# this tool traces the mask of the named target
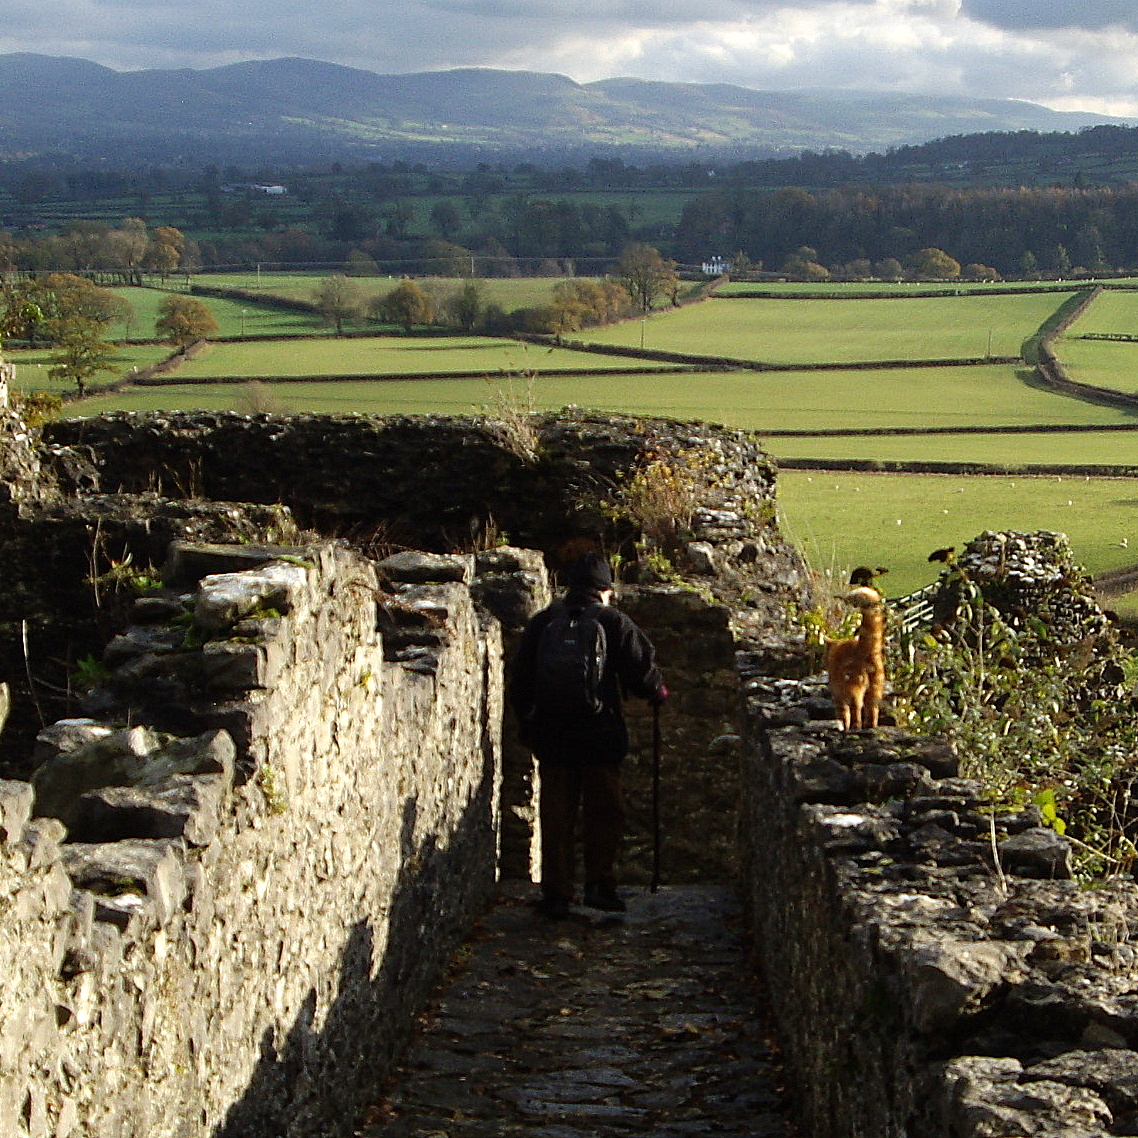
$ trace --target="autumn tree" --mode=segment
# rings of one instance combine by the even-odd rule
[[[812,282],[828,281],[831,277],[830,271],[818,261],[818,253],[814,248],[807,246],[800,246],[795,251],[786,261],[783,266],[782,272],[793,279]]]
[[[484,305],[483,287],[477,282],[472,280],[467,282],[458,290],[447,298],[444,304],[447,315],[463,330],[468,332],[474,328],[481,316]]]
[[[155,228],[146,255],[146,266],[158,272],[163,281],[180,266],[186,237],[177,228],[170,226],[160,226]]]
[[[37,334],[45,322],[45,315],[36,295],[35,280],[5,284],[0,295],[0,338],[24,340],[29,347],[34,345]]]
[[[122,298],[82,277],[65,273],[54,273],[37,282],[37,301],[44,315],[44,329],[54,348],[49,376],[76,384],[80,395],[85,394],[88,381],[101,371],[114,371],[112,359],[114,345],[106,338],[107,329],[112,320],[126,317],[129,306]]]
[[[919,250],[906,259],[906,266],[911,275],[920,279],[943,280],[957,280],[962,272],[960,263],[940,248],[927,247]]]
[[[634,243],[626,246],[617,263],[614,275],[628,292],[638,310],[645,313],[649,312],[660,297],[669,297],[675,302],[678,279],[673,262],[665,260],[655,247],[642,243]]]
[[[139,218],[126,218],[117,229],[110,230],[107,235],[108,259],[111,267],[120,273],[127,284],[142,285],[141,272],[150,248],[151,241],[144,221]]]
[[[169,294],[160,301],[155,327],[157,333],[165,340],[179,347],[184,347],[198,340],[216,334],[219,330],[218,324],[208,306],[200,298],[179,294]]]
[[[326,322],[335,326],[337,335],[342,335],[344,322],[357,318],[363,310],[363,302],[357,283],[340,274],[323,280],[313,294],[314,305]]]
[[[632,307],[632,299],[626,287],[614,281],[608,280],[599,282],[587,279],[576,279],[560,282],[553,288],[553,302],[550,306],[557,332],[573,331],[582,327],[607,324],[629,314]]]
[[[435,319],[436,307],[433,299],[411,279],[405,277],[396,287],[386,294],[373,298],[368,307],[369,315],[381,320],[400,325],[408,335],[415,324],[429,324]]]

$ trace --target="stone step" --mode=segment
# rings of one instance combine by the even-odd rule
[[[549,921],[532,908],[533,886],[506,883],[495,906],[462,948],[387,1097],[376,1105],[357,1138],[484,1138],[516,1134],[536,1138],[577,1138],[645,1134],[666,1138],[713,1133],[748,1138],[793,1138],[767,1030],[757,1011],[759,1000],[740,934],[738,903],[729,887],[695,885],[624,891],[629,913],[619,916],[576,907],[567,921]]]

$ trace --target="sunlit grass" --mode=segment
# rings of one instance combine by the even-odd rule
[[[1066,432],[926,435],[906,436],[875,435],[856,437],[766,437],[763,444],[778,459],[851,460],[905,462],[951,462],[1008,465],[1032,464],[1138,466],[1138,431],[1104,431],[1100,432]]]
[[[787,535],[804,549],[812,565],[834,567],[841,583],[848,579],[848,570],[861,563],[890,569],[879,583],[886,595],[899,596],[933,581],[942,565],[927,561],[930,552],[950,545],[959,548],[985,529],[1053,530],[1068,534],[1077,561],[1092,574],[1133,564],[1138,546],[1138,479],[917,475],[782,471],[779,476],[780,520]]]
[[[49,373],[53,363],[53,350],[48,347],[33,349],[4,349],[4,359],[14,364],[16,369],[15,387],[16,391],[73,391],[76,385],[49,378]],[[101,373],[92,380],[90,386],[94,386],[114,380],[134,369],[139,369],[150,366],[169,354],[171,347],[164,345],[121,344],[116,347],[109,360],[114,366],[114,370]]]
[[[646,319],[582,332],[581,338],[593,342],[779,363],[857,362],[862,361],[977,358],[1018,355],[1024,342],[1070,295],[1058,293],[931,298],[846,300],[774,299],[712,299],[683,308],[658,312]]]
[[[259,342],[212,344],[180,368],[175,377],[250,377],[270,379],[275,377],[317,375],[382,375],[404,373],[484,372],[491,374],[573,368],[584,372],[599,371],[615,366],[611,357],[529,345],[513,340],[471,336],[423,337],[386,336],[361,338],[328,339],[294,342]],[[382,401],[385,395],[376,391],[376,398]]]
[[[514,342],[471,339],[468,348],[448,347],[449,341],[390,339],[379,341],[307,341],[297,345],[217,344],[173,375],[243,375],[251,378],[319,374],[321,366],[356,369],[360,374],[483,369],[496,382],[511,384],[511,376],[550,367],[592,367],[569,377],[541,376],[527,393],[542,410],[573,404],[604,410],[709,421],[756,430],[879,429],[894,426],[996,426],[1056,423],[1118,424],[1133,421],[1121,411],[1068,399],[1024,385],[1013,368],[996,366],[941,369],[896,369],[850,374],[827,372],[777,373],[692,373],[625,376],[604,373],[613,361],[602,356],[528,349]],[[282,400],[314,410],[344,403],[369,414],[455,412],[485,402],[486,382],[481,378],[371,382],[361,381],[271,385]],[[769,440],[774,454],[877,457],[886,445],[912,457],[952,458],[956,447],[1020,447],[1022,435],[982,441],[959,436],[894,439],[876,436],[862,439]],[[125,408],[178,407],[215,406],[216,393],[207,387],[178,386],[123,391],[105,403]],[[96,413],[95,404],[83,404],[84,412]],[[303,402],[317,399],[319,408]]]
[[[288,298],[309,301],[323,279],[337,274],[334,269],[319,273],[295,273],[253,272],[200,274],[194,278],[194,283],[212,287],[245,289]],[[474,278],[485,302],[500,304],[505,310],[547,304],[551,299],[554,286],[561,280],[583,278],[530,277],[526,278]],[[441,301],[470,283],[471,278],[437,277],[416,277],[416,284]],[[398,276],[351,277],[365,298],[386,294],[400,282]]]

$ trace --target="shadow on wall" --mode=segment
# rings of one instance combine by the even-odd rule
[[[410,1035],[414,1020],[447,963],[452,949],[485,903],[492,882],[467,881],[464,889],[455,890],[456,867],[432,834],[415,848],[416,800],[404,801],[401,837],[401,866],[386,918],[386,935],[370,920],[353,925],[341,951],[333,1001],[317,1028],[319,993],[310,990],[288,1033],[278,1043],[271,1029],[262,1035],[259,1060],[245,1090],[213,1132],[213,1138],[328,1138],[353,1135],[366,1111],[377,1099]],[[494,781],[490,766],[457,831],[447,844],[451,850],[467,849],[486,825]],[[383,958],[376,962],[378,944]]]

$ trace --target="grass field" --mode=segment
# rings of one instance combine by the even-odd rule
[[[1138,392],[1138,343],[1098,340],[1089,340],[1065,337],[1056,346],[1056,352],[1071,378],[1082,383],[1119,390],[1131,394]]]
[[[251,377],[328,374],[322,368],[355,366],[358,373],[482,370],[516,398],[539,409],[556,409],[571,403],[608,410],[702,420],[757,430],[876,429],[893,426],[996,426],[1057,423],[1109,425],[1133,421],[1120,411],[1073,400],[1025,386],[1011,367],[890,369],[854,373],[815,372],[785,373],[722,372],[625,376],[608,374],[612,358],[474,338],[439,341],[394,338],[271,344],[217,344],[173,375],[241,375]],[[347,403],[356,410],[372,414],[466,410],[485,402],[485,380],[439,380],[373,382],[349,381],[312,384],[309,392],[324,405]],[[795,439],[769,441],[774,453],[836,457],[892,457],[878,452],[884,444],[903,445],[910,457],[952,458],[962,438],[933,436],[929,438]],[[124,391],[99,402],[84,401],[82,413],[99,413],[107,402],[123,408],[191,408],[206,397],[202,388],[178,385]],[[500,373],[538,371],[543,367],[579,367],[579,376],[540,378],[532,383]],[[296,383],[279,385],[278,398],[297,406],[302,398]],[[851,446],[852,454],[830,453]]]
[[[48,348],[27,350],[4,350],[4,360],[15,364],[16,370],[15,390],[20,391],[37,391],[66,392],[75,390],[75,384],[53,380],[47,375],[52,364],[52,350]],[[166,345],[149,345],[125,344],[117,347],[110,360],[115,366],[115,371],[102,373],[91,382],[92,387],[108,382],[131,370],[148,367],[168,355],[172,349]],[[79,404],[83,414],[87,413],[85,404]]]
[[[965,462],[995,464],[1138,465],[1138,432],[1050,432],[1037,434],[942,435],[802,438],[768,437],[763,441],[774,458],[785,459]]]
[[[299,335],[330,335],[333,330],[315,315],[289,312],[248,302],[241,302],[202,296],[203,302],[218,322],[220,336],[237,336],[241,335],[281,337]],[[154,337],[156,320],[161,301],[168,293],[159,288],[115,288],[115,293],[125,298],[134,310],[130,320],[114,322],[110,330],[112,336],[133,339]]]
[[[1133,564],[1138,546],[1138,480],[1029,477],[893,475],[782,471],[779,477],[780,519],[786,534],[804,550],[813,569],[824,574],[829,569],[839,584],[846,582],[850,568],[862,564],[887,567],[890,571],[879,583],[887,596],[900,596],[934,580],[941,566],[926,559],[937,548],[962,545],[985,529],[1053,530],[1067,533],[1077,560],[1092,574]]]
[[[789,364],[986,357],[989,352],[998,357],[1019,355],[1023,341],[1040,327],[1070,294],[1038,294],[829,301],[804,299],[712,300],[618,325],[588,330],[580,335],[591,342],[636,346],[674,351]]]
[[[203,274],[193,279],[195,283],[205,286],[223,288],[239,288],[287,298],[309,301],[322,280],[336,273],[330,270],[323,273],[282,273],[256,272]],[[486,303],[498,303],[506,310],[545,304],[551,299],[553,287],[561,280],[579,278],[537,277],[533,278],[480,278],[476,280]],[[470,283],[468,278],[433,277],[416,277],[416,283],[439,301]],[[365,298],[386,294],[400,282],[396,276],[352,278]]]
[[[327,339],[298,342],[261,342],[212,344],[178,370],[175,376],[196,377],[235,376],[259,378],[305,375],[376,374],[483,371],[490,374],[572,368],[585,373],[613,368],[613,358],[559,348],[550,349],[506,339],[454,336],[430,338],[382,337]],[[381,402],[385,397],[380,390],[375,397]]]
[[[728,297],[775,293],[790,297],[825,294],[826,298],[840,299],[871,294],[878,296],[885,294],[900,297],[926,294],[936,292],[946,296],[972,294],[981,295],[1007,291],[1044,293],[1069,291],[1072,286],[1070,282],[1013,281],[1005,282],[945,281],[941,282],[899,281],[834,281],[821,283],[800,281],[771,280],[759,282],[729,281],[717,290],[718,295]],[[1094,282],[1085,282],[1088,288]],[[1076,287],[1083,287],[1082,281]]]
[[[1090,333],[1105,334],[1117,333],[1138,334],[1138,291],[1108,289],[1098,294],[1094,301],[1072,325],[1069,330],[1071,337]]]
[[[1138,343],[1081,339],[1086,335],[1122,334],[1138,336],[1138,291],[1107,290],[1099,294],[1056,344],[1055,351],[1073,380],[1093,385],[1111,388],[1132,394],[1138,392]]]
[[[763,431],[1036,425],[1111,426],[1138,422],[1134,415],[1041,391],[1025,382],[1027,369],[1011,365],[823,371],[613,375],[609,369],[628,361],[483,337],[288,339],[308,318],[210,298],[207,302],[230,335],[243,310],[247,332],[269,330],[279,321],[279,341],[214,345],[181,372],[188,378],[236,375],[265,380],[277,376],[479,371],[488,379],[233,383],[128,389],[68,407],[69,414],[125,409],[263,410],[377,414],[494,412],[504,401],[515,408],[554,409],[569,405],[714,422]],[[830,569],[840,582],[855,563],[889,565],[885,591],[897,596],[936,577],[927,552],[942,545],[961,545],[985,528],[1055,529],[1069,534],[1078,560],[1095,573],[1133,563],[1138,546],[1138,480],[810,473],[784,470],[779,477],[783,524],[818,569]],[[875,300],[717,300],[587,333],[601,341],[674,350],[790,362],[936,358],[987,354],[989,332],[993,355],[1013,354],[1059,308],[1069,293],[1024,293]],[[1135,465],[1138,461],[1138,438],[1132,432],[1065,432],[1038,434],[766,438],[774,457]],[[1138,323],[1138,294],[1106,292],[1059,346],[1077,377],[1123,389],[1138,390],[1138,345],[1076,339],[1080,331],[1127,332]],[[488,297],[510,308],[547,299],[553,279],[485,282]],[[34,386],[47,367],[47,351],[9,354],[17,364],[17,386]],[[167,351],[160,347],[127,347],[120,352],[123,370],[152,362]],[[160,293],[132,289],[136,326],[152,320]],[[292,277],[288,286],[307,298],[319,277]],[[544,368],[575,368],[572,377],[521,377]],[[251,274],[225,283],[249,285]],[[461,282],[433,284],[440,292]],[[273,292],[287,284],[275,277]]]

